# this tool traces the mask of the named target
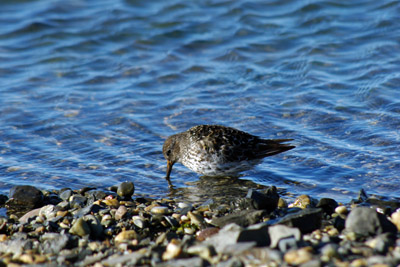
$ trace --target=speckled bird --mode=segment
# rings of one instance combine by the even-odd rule
[[[207,176],[238,176],[239,173],[250,169],[259,163],[265,157],[271,156],[291,149],[296,147],[283,143],[294,139],[262,139],[258,137],[234,128],[217,125],[197,125],[184,132],[173,135],[167,138],[163,146],[163,154],[167,161],[167,169],[166,178],[170,185],[170,175],[174,164],[178,162],[195,172]]]

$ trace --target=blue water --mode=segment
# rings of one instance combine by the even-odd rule
[[[170,192],[164,179],[166,166],[161,150],[165,137],[199,124],[221,124],[234,127],[267,138],[293,138],[296,149],[266,159],[253,170],[245,173],[242,179],[265,185],[274,185],[295,194],[311,194],[317,197],[331,197],[344,201],[355,197],[361,188],[374,195],[400,197],[400,2],[363,0],[353,1],[246,1],[242,0],[208,1],[112,1],[58,0],[36,1],[0,1],[0,193],[6,194],[12,185],[29,184],[45,189],[91,186],[103,188],[129,179],[135,183],[137,193],[166,197]],[[186,188],[200,177],[176,163],[172,175],[173,184],[178,188]]]

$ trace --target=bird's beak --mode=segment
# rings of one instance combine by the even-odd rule
[[[170,174],[172,170],[172,167],[174,163],[172,161],[168,160],[167,161],[167,170],[166,177],[165,177],[168,181],[170,178]]]

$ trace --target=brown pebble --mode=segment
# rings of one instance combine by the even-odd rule
[[[310,247],[305,247],[297,250],[291,250],[286,253],[285,252],[284,258],[285,262],[291,265],[299,265],[307,262],[311,260],[312,258],[312,248]]]
[[[209,228],[205,228],[205,229],[198,232],[197,231],[196,238],[199,241],[203,241],[209,237],[210,237],[218,233],[219,232],[219,228],[211,227]]]

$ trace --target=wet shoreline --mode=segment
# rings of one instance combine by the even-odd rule
[[[30,186],[17,186],[10,190],[10,198],[2,196],[2,204],[8,208],[8,217],[0,218],[0,256],[1,264],[52,266],[68,265],[79,266],[211,266],[375,266],[397,266],[400,262],[400,201],[394,200],[390,201],[369,197],[364,191],[360,191],[359,198],[343,205],[330,198],[315,199],[306,195],[301,195],[289,203],[275,187],[247,188],[245,181],[236,188],[224,185],[233,197],[214,194],[206,195],[207,200],[196,198],[190,199],[183,192],[181,197],[158,199],[135,195],[133,182],[125,182],[108,190],[98,190],[94,188],[83,188],[79,190],[64,189],[47,191]],[[21,212],[23,206],[27,211]]]

